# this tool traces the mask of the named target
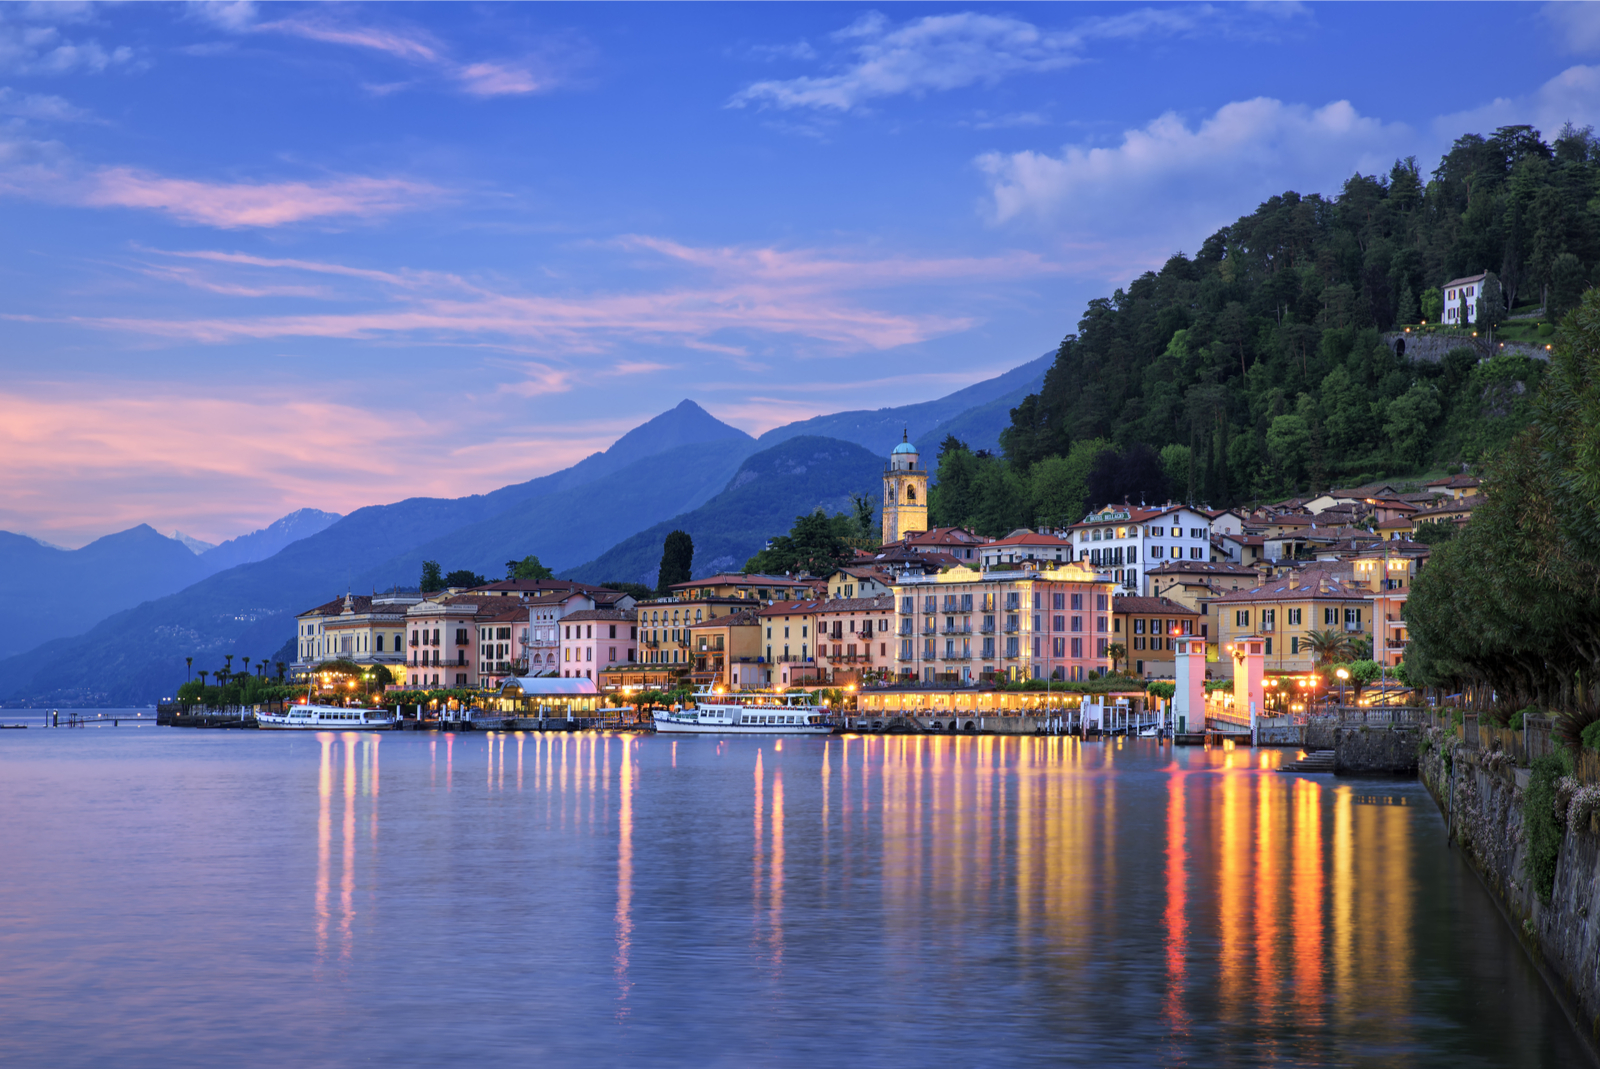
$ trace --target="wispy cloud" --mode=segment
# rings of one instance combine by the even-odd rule
[[[28,136],[17,123],[9,129],[0,125],[0,194],[46,202],[98,208],[130,208],[157,212],[183,223],[226,229],[279,227],[299,223],[375,219],[437,205],[451,196],[448,192],[426,182],[400,177],[333,175],[311,180],[264,182],[211,181],[165,175],[126,166],[92,168],[61,143]],[[0,114],[81,118],[77,111],[59,97],[23,97],[0,87]]]
[[[977,85],[992,85],[1008,77],[1059,70],[1085,62],[1087,47],[1095,42],[1193,34],[1205,30],[1223,31],[1255,16],[1202,4],[1187,7],[1134,9],[1112,16],[1082,20],[1068,28],[1048,29],[1014,16],[972,12],[928,16],[896,24],[879,12],[871,12],[830,36],[838,52],[826,65],[829,73],[757,81],[733,95],[730,107],[754,105],[787,109],[803,108],[839,112],[854,111],[877,99],[904,95],[919,96]],[[792,55],[806,59],[815,52],[807,45]],[[1258,16],[1280,19],[1291,11]],[[769,57],[783,54],[774,48]]]
[[[566,374],[567,368],[548,364],[548,357],[572,358],[603,353],[623,342],[684,347],[740,356],[754,340],[787,337],[822,346],[822,352],[847,353],[890,349],[969,329],[977,320],[970,314],[902,310],[860,301],[863,291],[943,285],[962,286],[1054,274],[1060,269],[1032,252],[973,258],[878,257],[834,251],[736,247],[698,247],[636,234],[615,243],[625,251],[650,254],[642,268],[669,273],[657,286],[618,292],[527,292],[450,273],[378,270],[305,260],[271,259],[230,252],[207,251],[172,254],[189,265],[176,280],[190,287],[244,295],[246,290],[280,293],[286,278],[307,274],[364,283],[341,298],[349,310],[278,315],[206,316],[187,318],[81,317],[72,323],[175,340],[220,344],[275,338],[319,338],[498,344],[547,358],[539,365]],[[536,370],[513,392],[549,392],[566,387],[566,378]],[[644,365],[617,364],[610,373],[641,372]],[[585,360],[576,370],[589,375],[594,362]],[[136,269],[148,273],[149,265],[142,259]]]
[[[102,169],[91,177],[81,201],[88,206],[141,208],[162,212],[182,221],[221,228],[266,227],[330,218],[370,219],[415,209],[443,192],[427,184],[393,178],[339,177],[320,182],[212,183],[167,177],[124,167]]]
[[[218,28],[234,33],[272,33],[376,53],[420,69],[451,84],[468,95],[482,97],[526,95],[549,89],[557,80],[551,66],[532,57],[468,60],[456,59],[451,47],[432,34],[415,27],[388,27],[352,22],[337,15],[315,12],[262,21],[254,3],[205,5],[199,13]],[[405,80],[368,84],[369,91],[385,95],[416,83]]]

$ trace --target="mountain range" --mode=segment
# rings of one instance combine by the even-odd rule
[[[851,493],[876,492],[884,455],[907,433],[931,458],[938,441],[954,427],[972,448],[994,448],[1016,401],[1038,389],[1051,358],[1045,356],[932,402],[819,417],[775,429],[755,439],[686,401],[622,435],[611,447],[559,472],[484,494],[455,499],[417,498],[359,509],[344,517],[302,509],[265,529],[199,553],[144,526],[73,551],[53,550],[25,537],[0,534],[0,562],[24,543],[38,554],[21,568],[57,582],[75,570],[88,586],[108,575],[141,577],[108,585],[100,602],[71,598],[51,628],[18,626],[9,645],[0,645],[0,703],[63,706],[141,706],[170,693],[186,676],[186,656],[211,669],[227,654],[273,659],[293,635],[293,615],[345,592],[415,585],[424,560],[438,560],[446,571],[465,567],[490,577],[504,574],[506,562],[534,553],[549,567],[589,580],[654,581],[662,539],[674,526],[690,531],[696,542],[695,575],[737,566],[813,507],[845,510]],[[124,545],[142,547],[143,558],[112,553]]]

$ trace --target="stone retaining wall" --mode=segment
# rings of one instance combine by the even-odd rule
[[[1529,770],[1516,768],[1504,751],[1480,751],[1462,745],[1453,735],[1431,727],[1422,734],[1418,771],[1446,818],[1450,837],[1481,876],[1520,939],[1593,1049],[1600,1048],[1600,813],[1590,815],[1579,827],[1565,827],[1550,901],[1542,902],[1523,869],[1526,849],[1521,796],[1529,781]]]
[[[1549,354],[1542,345],[1511,341],[1490,343],[1486,338],[1475,338],[1442,334],[1407,334],[1403,332],[1389,332],[1382,336],[1384,343],[1392,350],[1396,350],[1398,341],[1405,342],[1404,358],[1429,362],[1440,362],[1449,351],[1458,348],[1470,348],[1475,350],[1481,359],[1500,353],[1519,353],[1539,359],[1548,359]]]
[[[1417,771],[1419,729],[1411,726],[1349,726],[1337,725],[1333,727],[1334,774],[1413,774]]]

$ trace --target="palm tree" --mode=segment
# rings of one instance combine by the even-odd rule
[[[197,673],[204,689],[209,672],[205,670],[202,670]]]
[[[286,664],[282,661],[277,661],[275,664],[277,674],[280,684],[283,682],[286,670]]]
[[[1305,641],[1311,648],[1314,665],[1322,666],[1345,659],[1350,651],[1350,638],[1341,630],[1334,628],[1308,631]]]
[[[1116,672],[1119,661],[1126,657],[1127,651],[1125,644],[1117,642],[1109,645],[1107,651],[1112,661],[1113,672]]]
[[[231,665],[234,655],[225,655],[226,667],[227,672],[231,675]]]
[[[189,678],[193,679],[193,669],[192,671],[193,656],[185,657]]]
[[[248,656],[243,656],[242,661],[244,668],[244,673],[248,675],[249,668],[252,658]]]

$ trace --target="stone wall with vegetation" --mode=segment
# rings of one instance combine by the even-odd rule
[[[1419,774],[1446,817],[1451,840],[1482,877],[1517,934],[1593,1047],[1600,1047],[1600,786],[1574,777],[1572,758],[1560,749],[1519,768],[1516,751],[1484,736],[1479,747],[1469,746],[1459,731],[1431,727],[1423,731],[1419,746]],[[1520,733],[1505,731],[1493,733],[1510,737]]]

